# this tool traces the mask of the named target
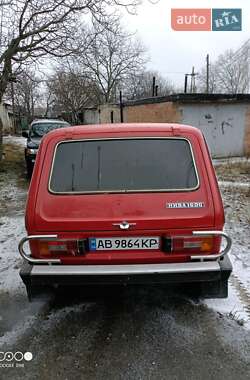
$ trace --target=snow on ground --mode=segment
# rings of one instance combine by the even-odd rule
[[[218,181],[219,185],[221,189],[225,187],[238,188],[250,189],[249,188],[249,183],[236,181],[235,182],[231,181]]]
[[[227,158],[217,158],[213,159],[213,164],[215,167],[219,165],[226,165],[239,163],[243,163],[250,162],[250,158],[244,157],[231,157]]]
[[[225,209],[226,222],[224,230],[231,236],[233,243],[230,257],[233,265],[233,273],[230,278],[229,283],[229,295],[227,299],[219,300],[211,300],[205,301],[207,305],[222,313],[226,314],[232,318],[243,321],[245,326],[250,329],[250,197],[250,175],[246,174],[249,169],[243,170],[240,165],[239,175],[234,175],[235,171],[230,172],[234,166],[229,165],[229,170],[227,170],[229,160],[224,160],[226,163],[224,176],[231,177],[230,181],[219,181],[219,185],[221,190]],[[248,160],[244,158],[236,160],[231,158],[231,163],[236,165],[240,162],[244,162],[248,164]],[[241,175],[245,176],[243,182],[238,180]],[[224,177],[220,173],[220,178]]]
[[[245,248],[245,251],[248,255],[248,259],[246,260],[239,258],[244,248],[236,243],[234,243],[230,257],[233,267],[233,272],[230,277],[229,282],[229,291],[228,298],[224,299],[217,299],[205,300],[205,304],[209,307],[212,308],[220,313],[227,315],[228,317],[236,320],[240,323],[244,324],[244,328],[245,327],[250,330],[250,260],[250,249]],[[231,234],[231,236],[235,242],[237,231],[236,234]]]
[[[32,303],[28,301],[25,287],[19,275],[19,271],[22,263],[22,259],[18,251],[18,244],[21,238],[26,235],[23,214],[21,215],[15,215],[0,217],[0,306],[0,346],[14,344],[19,337],[23,335],[26,331],[34,325],[41,311],[46,305],[46,301],[39,301]],[[28,250],[28,245],[24,248]]]
[[[250,319],[249,312],[243,302],[239,298],[238,293],[232,284],[230,280],[229,287],[229,294],[227,299],[214,299],[206,300],[205,303],[208,307],[214,309],[220,314],[226,315],[230,318],[236,320],[246,328],[250,330]]]
[[[4,136],[3,139],[4,143],[11,144],[13,144],[24,147],[26,146],[26,143],[27,139],[21,136],[17,136],[7,135],[9,136]]]
[[[9,217],[5,216],[5,217],[0,218],[0,226],[1,230],[0,241],[0,286],[1,292],[6,291],[11,293],[16,292],[23,292],[23,287],[21,279],[18,273],[20,265],[22,260],[18,252],[17,246],[20,240],[25,234],[25,232],[23,216],[15,217]]]

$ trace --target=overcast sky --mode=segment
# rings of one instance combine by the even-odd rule
[[[197,72],[205,63],[206,54],[209,53],[212,61],[221,53],[229,48],[236,49],[240,47],[250,36],[250,0],[159,0],[157,4],[151,4],[148,0],[144,0],[144,3],[137,9],[137,15],[133,16],[126,13],[123,18],[123,22],[129,30],[137,31],[139,36],[149,51],[151,60],[148,65],[150,69],[155,69],[171,79],[177,85],[182,86],[184,81],[184,74],[191,72],[193,64]],[[179,32],[171,30],[171,8],[242,8],[243,28],[243,32]]]

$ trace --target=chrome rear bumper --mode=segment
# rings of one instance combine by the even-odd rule
[[[52,292],[56,289],[72,289],[73,286],[76,292],[79,290],[83,295],[88,287],[97,287],[103,290],[106,286],[135,285],[174,285],[196,283],[198,288],[203,287],[206,283],[206,292],[205,294],[216,298],[227,297],[227,282],[232,270],[232,265],[227,255],[218,261],[204,261],[177,263],[113,265],[34,265],[24,262],[20,272],[20,275],[26,287],[29,299],[32,300],[47,291]]]
[[[209,262],[194,262],[176,263],[146,264],[114,265],[43,265],[34,265],[30,271],[31,276],[101,276],[131,275],[154,274],[168,274],[198,272],[220,271],[220,264],[216,261],[211,261]]]
[[[215,261],[221,259],[224,255],[228,254],[231,248],[232,244],[232,240],[225,232],[221,231],[193,231],[191,235],[198,236],[220,236],[226,240],[226,247],[222,251],[217,254],[203,255],[191,255],[190,258],[191,260],[210,261]],[[34,240],[44,240],[44,241],[52,239],[55,240],[62,240],[56,235],[31,235],[25,237],[21,239],[19,243],[18,248],[20,254],[25,260],[31,264],[60,264],[62,260],[58,259],[40,259],[34,258],[27,254],[24,249],[24,244],[29,241]]]

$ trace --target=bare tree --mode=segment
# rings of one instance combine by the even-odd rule
[[[250,55],[250,51],[249,46],[246,45],[244,49],[239,53],[241,54],[237,54],[232,50],[228,50],[221,54],[218,58],[214,63],[210,65],[209,76],[209,92],[212,93],[230,93],[228,94],[246,93],[249,91],[250,78],[249,63]],[[204,67],[199,78],[199,87],[201,91],[204,91],[206,87],[206,70]]]
[[[138,99],[152,97],[153,91],[153,78],[155,78],[155,85],[157,89],[155,95],[161,96],[165,96],[170,94],[174,92],[174,87],[172,83],[168,79],[164,77],[157,71],[148,70],[146,71],[142,71],[138,73],[135,72],[131,77],[129,82],[126,87],[126,91],[125,93],[127,98],[132,100],[133,99]]]
[[[80,51],[80,60],[81,66],[86,75],[93,80],[97,84],[101,91],[102,95],[99,100],[101,102],[111,102],[116,100],[116,96],[117,90],[122,88],[126,82],[128,82],[133,73],[141,71],[147,59],[145,54],[145,50],[140,41],[136,38],[135,34],[131,34],[124,30],[120,23],[119,18],[112,21],[112,27],[102,30],[99,25],[95,23],[93,29],[89,34],[91,39],[89,42],[88,47],[85,51]]]
[[[49,79],[48,84],[49,93],[53,99],[53,108],[57,113],[67,113],[71,115],[71,121],[75,124],[81,122],[80,115],[84,110],[84,108],[92,106],[98,103],[98,98],[99,90],[97,86],[94,82],[84,75],[78,67],[67,65],[57,69],[54,75]]]
[[[217,81],[218,77],[217,79],[216,65],[214,64],[210,64],[209,67],[209,93],[216,93],[220,92],[219,89],[219,84]],[[201,71],[198,76],[197,87],[199,92],[205,93],[207,90],[207,68],[205,67],[204,66],[201,70]]]
[[[40,88],[41,84],[41,80],[36,74],[34,69],[27,69],[27,68],[18,75],[18,79],[13,86],[9,86],[6,94],[13,102],[14,100],[15,109],[19,114],[20,116],[24,116],[28,122],[32,121],[34,117],[35,113],[35,109],[39,104],[41,96]]]
[[[139,4],[141,0],[13,0],[9,1],[5,0],[1,0],[0,5],[0,91],[0,103],[9,83],[13,75],[14,68],[13,63],[17,65],[47,56],[66,56],[74,47],[74,42],[72,39],[73,32],[79,24],[79,13],[89,14],[97,22],[104,22],[110,7],[116,5],[129,7],[133,7]],[[2,137],[2,123],[0,119],[0,140]]]

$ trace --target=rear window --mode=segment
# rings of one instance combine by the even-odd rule
[[[46,122],[38,122],[40,123],[36,123],[32,124],[30,133],[31,137],[42,137],[47,133],[55,129],[64,128],[69,126],[71,125],[65,122],[59,123],[60,122],[55,123],[51,122],[50,123]]]
[[[135,139],[113,139],[73,141],[63,142],[58,144],[55,152],[49,186],[50,191],[56,193],[119,192],[152,191],[169,191],[180,190],[185,191],[192,190],[198,187],[198,178],[190,143],[186,139],[176,138],[139,138]]]

